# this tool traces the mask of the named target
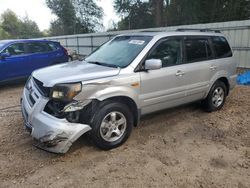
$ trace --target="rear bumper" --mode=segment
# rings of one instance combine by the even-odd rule
[[[76,123],[71,123],[64,119],[59,119],[47,113],[43,110],[48,101],[49,100],[41,96],[35,89],[31,92],[34,92],[35,103],[30,105],[29,97],[30,91],[24,88],[21,104],[22,113],[24,118],[26,128],[31,131],[31,135],[34,139],[38,141],[39,144],[37,146],[45,150],[56,153],[66,153],[74,141],[75,141],[82,135],[91,129],[89,125]]]
[[[230,90],[231,90],[236,86],[237,82],[237,74],[235,75],[230,76],[229,84],[230,86]]]

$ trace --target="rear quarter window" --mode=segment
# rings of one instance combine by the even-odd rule
[[[230,47],[227,41],[224,37],[212,37],[212,43],[215,53],[215,54],[217,58],[221,58],[232,57],[232,52]]]
[[[60,48],[58,44],[52,42],[48,42],[47,44],[49,47],[50,51],[55,51],[59,49]]]

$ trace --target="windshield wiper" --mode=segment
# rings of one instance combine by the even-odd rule
[[[109,67],[118,68],[119,66],[112,64],[105,63],[96,61],[86,61],[89,63],[98,65],[105,66]]]

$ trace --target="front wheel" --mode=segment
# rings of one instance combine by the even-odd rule
[[[223,106],[225,102],[226,98],[226,85],[222,82],[217,80],[211,88],[207,97],[203,102],[203,105],[206,111],[210,112],[220,110]]]
[[[105,149],[105,150],[114,148],[119,146],[125,142],[128,138],[132,130],[133,124],[133,117],[127,105],[120,103],[114,102],[110,102],[112,103],[107,103],[103,105],[100,106],[102,106],[94,116],[91,124],[92,128],[90,135],[92,139],[98,148]]]

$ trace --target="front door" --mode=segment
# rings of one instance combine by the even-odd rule
[[[150,113],[151,112],[178,105],[182,103],[185,97],[186,88],[185,75],[186,70],[185,65],[182,64],[182,38],[168,38],[162,40],[158,42],[154,48],[150,51],[146,59],[162,59],[162,68],[157,70],[150,70],[146,72],[140,72],[141,80],[141,90],[140,94],[141,110],[142,114]]]
[[[24,43],[14,43],[16,44],[12,44],[2,51],[2,53],[8,53],[9,55],[9,57],[5,57],[5,58],[0,60],[0,79],[1,81],[10,79],[15,78],[27,76],[27,66],[26,68],[27,60],[27,55],[25,52],[24,47]]]

